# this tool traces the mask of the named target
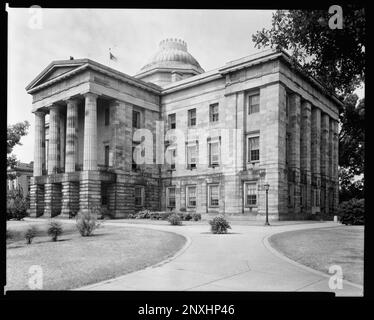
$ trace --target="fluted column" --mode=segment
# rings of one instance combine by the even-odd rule
[[[329,199],[328,193],[329,185],[328,181],[329,165],[329,155],[328,157],[329,151],[329,115],[324,113],[322,114],[321,121],[321,181],[321,206],[324,213],[326,214],[329,212],[328,197]]]
[[[49,135],[48,158],[48,174],[52,174],[57,173],[59,168],[60,162],[60,155],[59,151],[60,139],[59,135],[60,115],[59,107],[57,105],[53,105],[50,107],[49,126]]]
[[[65,150],[66,155],[65,160],[65,171],[66,173],[75,171],[78,148],[77,147],[77,137],[78,115],[78,101],[71,99],[66,101],[67,102],[67,106],[66,139],[66,146]]]
[[[61,111],[60,114],[60,124],[59,129],[60,135],[59,133],[60,139],[60,168],[63,169],[65,168],[65,116]]]
[[[34,154],[34,161],[33,176],[39,176],[43,175],[43,171],[45,168],[45,113],[40,111],[35,111],[35,131]]]
[[[311,212],[311,104],[307,101],[303,101],[301,107],[301,127],[300,150],[300,163],[301,173],[304,178],[302,182],[306,189],[303,197],[305,197],[304,202],[305,203],[304,210],[308,216]]]
[[[85,109],[84,132],[84,143],[83,166],[83,170],[97,170],[97,95],[89,92],[85,94]]]
[[[296,214],[300,213],[300,128],[301,106],[301,102],[299,94],[291,94],[289,98],[290,114],[290,144],[291,148],[290,153],[290,163],[289,167],[291,171],[294,178],[293,181],[295,190],[294,205],[294,213]]]
[[[319,108],[313,107],[312,110],[311,138],[311,160],[312,182],[312,188],[316,189],[319,193],[320,183],[320,164],[321,162],[320,155],[321,147],[320,149],[321,137],[321,112]],[[311,195],[313,200],[313,193]]]
[[[339,203],[339,196],[338,169],[338,165],[339,157],[338,153],[339,139],[338,137],[339,133],[338,121],[334,120],[332,120],[333,126],[333,145],[332,158],[333,156],[332,164],[333,162],[332,171],[332,179],[334,183],[333,188],[334,186],[334,200],[333,198],[334,206],[334,212],[337,208]]]

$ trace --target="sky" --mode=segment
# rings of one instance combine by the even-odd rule
[[[28,8],[8,8],[8,125],[27,120],[31,123],[29,134],[21,139],[22,146],[16,146],[13,151],[20,161],[25,162],[33,161],[34,130],[34,116],[31,112],[32,106],[31,95],[26,93],[25,87],[53,60],[67,60],[71,56],[75,58],[88,58],[117,69],[129,75],[135,75],[147,62],[158,49],[159,42],[166,38],[179,38],[187,42],[188,50],[197,60],[205,71],[222,67],[229,61],[241,58],[259,51],[251,40],[252,35],[263,28],[270,28],[272,11],[268,10],[182,10],[110,9],[42,9],[38,11]],[[109,47],[117,58],[117,62],[109,61]]]

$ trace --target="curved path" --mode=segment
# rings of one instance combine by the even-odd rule
[[[140,227],[175,232],[185,236],[188,240],[186,246],[172,258],[160,264],[113,279],[80,288],[77,290],[154,290],[177,291],[184,290],[201,291],[205,290],[213,291],[333,291],[338,295],[363,296],[362,286],[344,281],[342,289],[331,290],[328,286],[330,276],[301,265],[285,257],[269,246],[267,238],[276,233],[303,229],[331,227],[338,226],[332,222],[284,225],[262,226],[253,226],[233,225],[230,234],[220,235],[214,235],[209,232],[209,225],[188,225],[181,227],[166,225],[131,224],[123,222],[107,222],[104,224],[131,227]]]

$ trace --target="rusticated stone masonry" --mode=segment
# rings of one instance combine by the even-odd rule
[[[62,183],[62,214],[65,216],[69,217],[69,215],[76,213],[79,211],[79,182],[66,181]]]
[[[44,215],[48,217],[54,217],[60,214],[61,212],[61,205],[62,195],[61,184],[59,183],[46,183],[45,186],[45,204]]]

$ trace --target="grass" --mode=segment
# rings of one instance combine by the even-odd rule
[[[179,250],[185,244],[185,237],[172,233],[139,228],[130,228],[111,226],[102,226],[94,232],[92,237],[81,237],[75,228],[75,224],[63,224],[64,232],[57,242],[52,242],[50,238],[42,233],[34,239],[32,245],[27,245],[25,240],[15,237],[7,243],[7,283],[6,290],[28,290],[29,268],[33,265],[41,265],[43,272],[43,290],[67,290],[109,279],[153,265],[169,257]],[[13,234],[22,234],[21,228],[13,228]],[[43,229],[42,224],[37,224],[38,228]]]
[[[343,274],[343,278],[357,284],[363,284],[364,243],[364,226],[340,226],[338,227],[286,232],[274,235],[269,240],[271,245],[286,256],[291,259],[317,270],[328,273],[329,267],[333,265],[338,265],[342,267]]]

